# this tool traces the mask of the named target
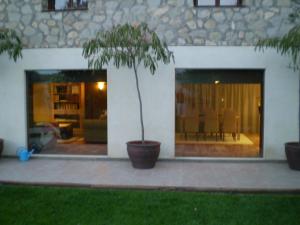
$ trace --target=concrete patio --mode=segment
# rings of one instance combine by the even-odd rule
[[[188,161],[159,161],[154,169],[150,170],[141,170],[133,169],[129,161],[125,160],[83,159],[48,159],[34,158],[27,162],[21,162],[14,158],[2,158],[0,161],[0,184],[9,183],[43,184],[52,185],[98,187],[139,188],[172,188],[188,190],[217,191],[283,191],[300,192],[300,171],[294,171],[290,170],[285,162],[236,162]]]

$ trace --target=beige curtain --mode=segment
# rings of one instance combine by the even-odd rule
[[[205,109],[212,109],[216,111],[221,115],[225,109],[233,109],[240,118],[240,128],[242,133],[259,133],[260,125],[260,120],[259,107],[261,103],[261,95],[260,97],[261,89],[260,84],[201,84],[195,83],[193,84],[176,84],[176,129],[179,133],[183,131],[182,123],[179,122],[181,118],[188,116],[198,116],[203,113]]]

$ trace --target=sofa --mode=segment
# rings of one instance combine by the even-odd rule
[[[86,143],[107,143],[107,119],[84,119],[83,122],[83,135]]]

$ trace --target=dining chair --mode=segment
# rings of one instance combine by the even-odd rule
[[[233,110],[229,109],[226,109],[224,112],[221,128],[221,132],[222,140],[225,141],[225,133],[230,133],[232,136],[234,141],[236,141],[237,129],[236,118],[236,114]]]
[[[216,140],[217,142],[218,138],[218,135],[220,131],[219,126],[219,122],[218,113],[212,110],[207,110],[205,111],[204,120],[204,139],[206,140],[207,133],[208,134],[215,134]]]
[[[190,134],[192,133],[196,135],[197,141],[199,137],[199,117],[197,116],[188,116],[184,118],[184,125],[185,137],[186,141],[188,138],[188,134]]]

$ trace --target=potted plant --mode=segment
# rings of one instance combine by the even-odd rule
[[[156,33],[150,30],[146,23],[134,25],[127,24],[115,26],[110,31],[98,32],[95,38],[86,42],[83,46],[83,56],[88,59],[88,67],[96,70],[100,69],[111,61],[118,69],[122,66],[127,67],[133,70],[135,77],[138,101],[139,101],[139,108],[141,136],[141,140],[131,141],[127,142],[127,150],[132,163],[133,167],[146,169],[147,168],[153,168],[158,158],[160,150],[160,142],[154,141],[146,140],[144,136],[143,107],[140,91],[138,71],[138,67],[141,66],[150,70],[151,74],[154,74],[160,60],[165,64],[169,64],[172,58],[174,62],[173,52],[169,51],[166,43],[161,41]]]
[[[300,5],[299,0],[294,0],[295,3],[294,10],[289,16],[290,21],[296,24],[282,37],[276,38],[272,38],[261,40],[257,43],[257,47],[261,50],[268,48],[275,48],[280,54],[284,55],[288,55],[292,57],[292,67],[299,72],[300,72],[300,25]],[[285,143],[285,151],[288,163],[291,169],[300,170],[300,132],[299,134],[299,138],[298,142],[291,142]],[[299,115],[299,132],[300,130],[300,114]],[[300,107],[298,111],[300,112]]]
[[[15,31],[8,29],[1,29],[0,27],[0,55],[3,53],[8,53],[10,59],[11,57],[15,62],[18,58],[22,57],[21,50],[22,52],[22,46],[21,41],[15,32]],[[0,138],[0,157],[1,157],[3,149],[3,145],[4,140]]]

